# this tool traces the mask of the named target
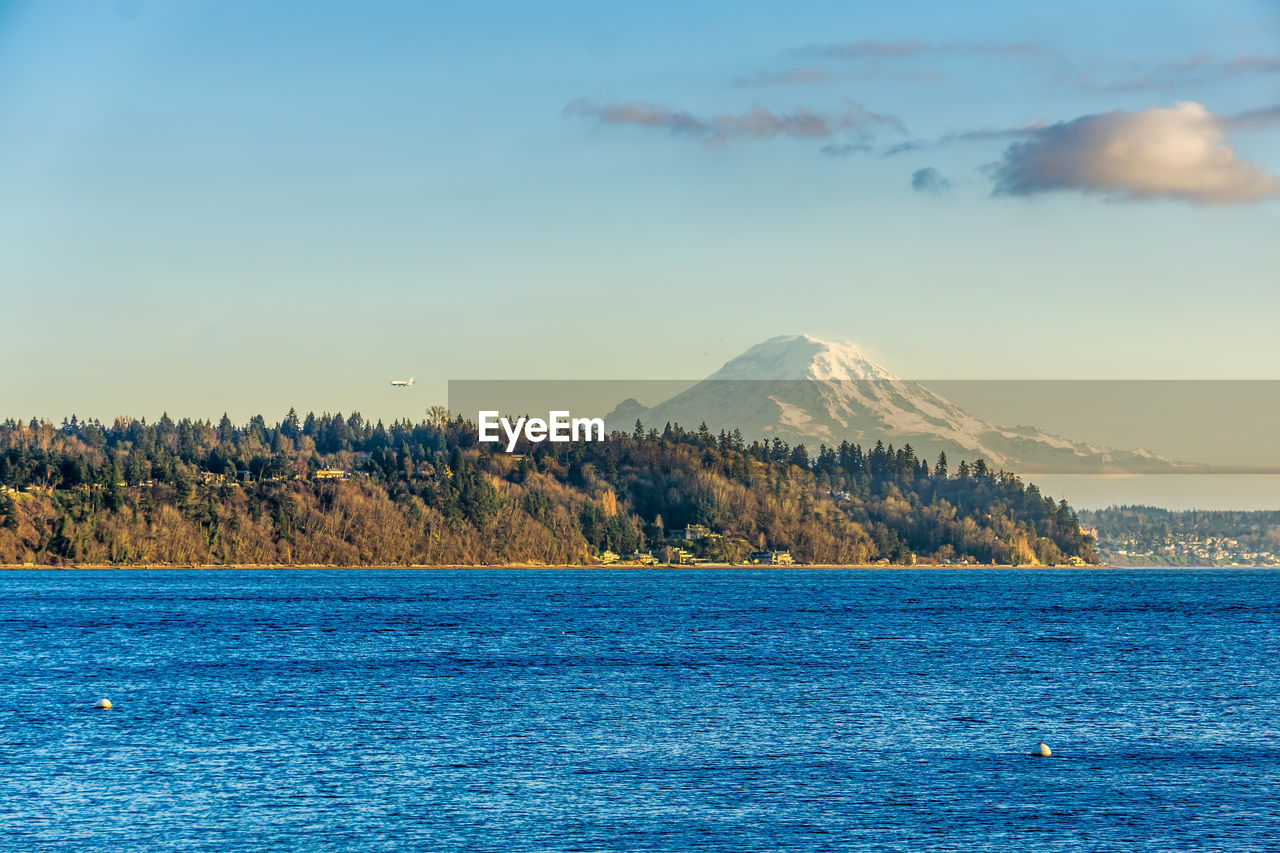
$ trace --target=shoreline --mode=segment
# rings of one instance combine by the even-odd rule
[[[1078,565],[1019,565],[987,563],[962,563],[905,565],[878,563],[751,564],[743,563],[706,562],[695,564],[669,564],[615,563],[603,565],[523,563],[497,564],[283,564],[275,563],[253,564],[144,563],[138,564],[0,564],[0,572],[41,571],[440,571],[476,570],[555,571],[637,571],[764,570],[775,571],[818,570],[914,570],[935,571],[1004,569],[1009,570],[1172,569],[1280,569],[1278,564],[1196,565],[1105,563]]]
[[[763,570],[776,571],[857,569],[862,570],[924,570],[933,571],[993,569],[1043,570],[1050,569],[1179,568],[1269,568],[1264,566],[1212,567],[1123,566],[1104,564],[1089,565],[1015,566],[1007,564],[944,564],[922,565],[848,564],[798,564],[788,565],[709,563],[695,564],[624,564],[596,565],[517,563],[513,564],[424,564],[402,565],[371,564],[351,565],[321,564],[82,564],[60,565],[38,564],[0,564],[0,571],[227,571],[443,571],[476,570],[497,571],[506,570],[529,571],[543,570],[566,571],[573,570],[596,571],[638,571]]]

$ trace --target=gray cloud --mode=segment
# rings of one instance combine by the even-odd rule
[[[880,76],[884,65],[961,56],[982,57],[1034,63],[1056,85],[1096,92],[1125,92],[1175,90],[1246,76],[1280,74],[1280,55],[1262,54],[1239,54],[1228,58],[1199,54],[1167,62],[1155,62],[1095,57],[1083,67],[1055,48],[1032,42],[928,42],[917,39],[884,40],[864,39],[855,41],[805,46],[788,51],[793,55],[848,63],[860,69],[862,76]],[[897,73],[895,77],[926,82],[941,75],[936,69],[919,69],[912,75]]]
[[[871,139],[865,138],[848,142],[828,144],[820,150],[822,154],[834,157],[842,157],[860,153],[865,153],[873,151],[875,146]]]
[[[625,124],[666,129],[673,132],[699,135],[705,132],[706,124],[687,112],[677,111],[645,101],[635,101],[618,104],[601,104],[585,99],[578,99],[565,106],[565,113],[586,116],[607,124]]]
[[[815,45],[798,49],[798,52],[840,59],[864,59],[895,58],[918,55],[928,51],[931,47],[926,43],[917,39],[899,40],[886,40],[866,39],[852,42],[822,45]]]
[[[951,189],[951,182],[942,175],[936,168],[927,167],[915,171],[911,177],[911,186],[914,191],[935,194],[941,194]]]
[[[883,146],[877,146],[872,138],[866,137],[844,144],[830,144],[822,149],[822,153],[834,156],[845,156],[858,153],[877,153],[883,157],[893,157],[918,151],[945,146],[957,142],[976,142],[1005,139],[1013,139],[1029,137],[1045,126],[1041,123],[1010,128],[982,128],[949,132],[933,139],[909,139]]]
[[[1029,59],[1055,62],[1061,71],[1068,66],[1055,50],[1033,43],[1002,43],[968,42],[931,43],[916,39],[887,40],[866,39],[832,44],[814,44],[785,51],[788,56],[812,61],[808,65],[775,71],[761,71],[732,81],[738,86],[811,85],[839,81],[890,79],[914,83],[930,83],[947,76],[947,72],[935,67],[911,67],[911,61],[952,56],[973,56],[1017,60]]]
[[[939,138],[938,144],[946,144],[954,142],[988,141],[995,139],[1005,139],[1031,136],[1043,129],[1045,125],[1038,122],[1010,128],[982,128],[971,130],[950,132]]]
[[[1280,104],[1244,111],[1231,116],[1225,117],[1224,121],[1229,130],[1249,130],[1272,126],[1280,125]]]
[[[827,69],[817,66],[797,67],[774,72],[760,72],[749,77],[739,78],[734,81],[734,85],[744,87],[810,85],[826,82],[831,76]]]
[[[1116,63],[1117,67],[1109,73],[1069,71],[1059,75],[1057,82],[1086,90],[1104,92],[1128,92],[1183,89],[1243,76],[1276,74],[1280,73],[1280,56],[1240,54],[1227,60],[1206,55],[1199,55],[1171,62],[1151,64],[1133,63]]]
[[[740,114],[725,114],[703,117],[644,101],[604,104],[587,99],[578,99],[565,106],[566,114],[592,119],[604,124],[637,126],[664,129],[674,134],[693,136],[711,144],[724,144],[737,139],[766,139],[778,137],[809,138],[826,138],[841,132],[851,132],[868,139],[884,129],[905,134],[906,128],[896,116],[871,111],[856,101],[846,100],[844,111],[837,113],[822,113],[800,108],[787,112],[775,112],[759,107],[753,107]]]
[[[919,150],[928,147],[931,143],[921,140],[907,140],[887,147],[880,152],[882,156],[891,157]]]
[[[939,147],[958,142],[978,142],[991,140],[1021,138],[1030,136],[1043,128],[1043,124],[1037,123],[1011,128],[983,128],[950,132],[930,140],[916,139],[903,141],[883,148],[880,152],[881,156],[890,157],[925,149]]]
[[[994,182],[994,195],[1029,195],[1047,192],[1072,191],[1132,199],[1176,199],[1204,205],[1226,205],[1260,201],[1280,194],[1280,179],[1238,156],[1225,136],[1232,123],[1243,120],[1262,121],[1265,111],[1253,111],[1253,119],[1213,114],[1196,102],[1180,102],[1171,106],[1090,115],[1028,131],[1027,138],[1007,147],[1000,160],[985,168]]]
[[[850,42],[816,45],[800,48],[796,52],[803,54],[846,60],[875,60],[914,57],[929,54],[962,54],[1015,58],[1037,58],[1056,57],[1057,53],[1051,49],[1034,43],[995,43],[971,42],[930,43],[915,39],[897,40],[864,39]]]

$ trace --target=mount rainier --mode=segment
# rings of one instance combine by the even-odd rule
[[[713,431],[740,429],[745,440],[780,438],[791,445],[803,443],[815,451],[820,443],[832,448],[844,441],[870,446],[878,440],[900,446],[910,443],[920,455],[931,458],[944,450],[952,460],[985,458],[992,466],[1024,473],[1158,472],[1193,468],[1141,450],[1119,450],[1073,441],[1031,426],[1002,427],[981,419],[919,383],[899,378],[866,357],[852,343],[823,341],[807,335],[785,335],[757,344],[690,388],[650,408],[630,399],[618,405],[606,420],[608,428],[629,431],[638,418],[646,428],[661,428],[668,422],[690,430],[704,423]]]

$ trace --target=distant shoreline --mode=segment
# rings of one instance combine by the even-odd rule
[[[942,564],[930,565],[868,564],[737,564],[709,562],[694,564],[632,564],[616,563],[605,565],[520,563],[504,564],[365,564],[348,565],[326,564],[83,564],[63,565],[41,564],[0,564],[0,571],[36,570],[214,570],[223,569],[246,570],[408,570],[507,569],[530,570],[548,569],[561,570],[651,570],[672,569],[687,570],[716,569],[766,569],[775,570],[855,568],[866,569],[906,569],[1039,568],[1097,568],[1101,566],[1013,566],[1006,564]]]
[[[0,571],[192,571],[219,570],[376,571],[537,570],[645,571],[666,570],[696,571],[705,570],[762,570],[777,571],[854,569],[877,570],[895,570],[910,569],[935,571],[991,569],[1043,570],[1050,569],[1069,569],[1076,570],[1144,568],[1160,569],[1175,568],[1278,568],[1274,566],[1133,566],[1102,564],[1079,566],[1014,566],[1007,564],[950,564],[940,565],[824,564],[787,565],[708,563],[694,565],[668,564],[645,565],[641,564],[582,565],[566,564],[525,564],[486,565],[464,564],[413,565],[247,564],[136,564],[132,565],[92,564],[58,566],[41,564],[0,564]]]

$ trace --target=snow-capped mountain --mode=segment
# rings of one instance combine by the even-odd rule
[[[704,422],[713,431],[740,429],[747,440],[778,437],[792,444],[836,446],[844,440],[870,447],[879,439],[900,447],[908,443],[928,459],[944,450],[952,460],[985,458],[992,466],[1020,472],[1133,471],[1169,470],[1182,465],[1141,450],[1125,451],[1075,442],[1032,427],[1002,427],[984,421],[917,382],[902,380],[866,357],[852,343],[823,341],[806,335],[786,335],[757,344],[694,386],[649,409],[631,399],[619,405],[607,419],[609,428],[629,431],[636,419],[659,429],[669,421],[691,429]]]
[[[834,381],[857,380],[895,380],[894,376],[884,368],[866,358],[852,343],[822,341],[807,335],[777,336],[754,346],[713,373],[708,380],[819,380]]]

